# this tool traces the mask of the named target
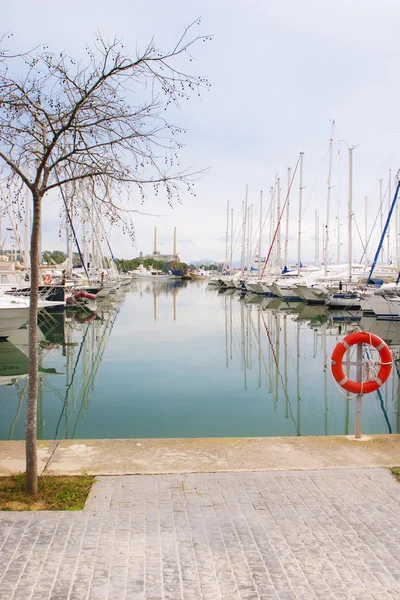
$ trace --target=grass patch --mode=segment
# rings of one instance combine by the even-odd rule
[[[69,477],[65,476],[43,476],[38,478],[38,495],[34,497],[26,494],[25,489],[25,473],[16,475],[0,477],[0,511],[63,510],[82,510],[95,478],[87,475]]]
[[[400,480],[400,467],[394,467],[390,469],[392,473],[396,478],[399,482]]]

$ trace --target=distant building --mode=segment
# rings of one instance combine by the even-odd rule
[[[180,258],[178,254],[161,254],[157,252],[149,255],[140,256],[144,259],[149,259],[151,258],[155,260],[167,262],[180,262]]]
[[[157,234],[157,228],[155,228],[154,233],[154,249],[153,254],[148,255],[144,255],[140,251],[140,258],[147,259],[152,259],[160,261],[169,262],[167,263],[176,262],[180,262],[180,258],[177,252],[177,245],[176,230],[175,226],[174,231],[173,254],[162,254],[158,251]]]

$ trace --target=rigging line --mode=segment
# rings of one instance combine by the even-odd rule
[[[232,248],[232,255],[236,249],[239,239],[240,238],[242,233],[240,229],[238,229],[238,223],[240,219],[240,211],[239,211],[236,219],[236,223],[234,228],[234,232],[238,231],[237,235],[236,240]],[[231,268],[232,270],[232,265]]]
[[[383,197],[378,210],[370,233],[365,246],[363,254],[362,254],[360,262],[362,262],[363,259],[366,254],[366,250],[367,250],[372,237],[372,235],[374,232],[377,221],[380,216],[381,209],[385,198],[386,193],[385,191],[385,195]],[[353,214],[353,219],[354,217],[354,212]]]
[[[381,214],[382,207],[386,197],[386,192],[388,191],[389,187],[387,187],[382,197],[382,201],[379,206],[378,212],[376,214],[375,220],[371,230],[371,232],[368,237],[367,242],[365,246],[364,251],[362,254],[360,262],[362,262],[363,258],[367,255],[367,250],[373,234],[375,229],[375,226]],[[376,237],[377,233],[375,230],[375,235]]]
[[[280,371],[274,347],[273,346],[269,330],[265,321],[263,311],[261,311],[261,315],[267,335],[268,339],[272,352],[274,360],[281,382],[283,391],[286,399],[288,403],[290,414],[294,425],[297,430],[296,420],[295,422],[292,410],[291,402],[284,384],[282,375]]]
[[[73,233],[74,238],[75,242],[79,255],[80,259],[85,271],[87,279],[89,279],[89,275],[81,252],[77,237],[70,214],[69,210],[68,210],[66,198],[63,190],[62,186],[59,186],[60,191],[66,212],[68,218],[69,224]],[[57,172],[55,172],[56,177],[59,184],[59,178]],[[71,265],[71,270],[73,267],[73,265]]]
[[[323,160],[321,164],[316,178],[314,182],[313,187],[308,198],[306,202],[301,216],[304,217],[305,212],[307,208],[309,202],[314,192],[315,188],[320,176],[322,169],[324,165],[329,152],[331,142],[329,142],[327,150]]]
[[[364,245],[362,238],[357,222],[355,218],[355,216],[353,216],[354,223],[359,237],[360,239],[361,246],[363,250],[363,254],[364,253],[366,252],[366,248]]]
[[[20,391],[18,387],[18,392],[20,392],[19,397],[19,402],[15,416],[13,421],[11,424],[9,432],[8,440],[12,440],[13,433],[15,425],[18,420],[23,401],[28,385],[29,379],[28,381],[28,377],[24,383],[24,386],[21,392]]]
[[[272,389],[272,382],[271,375],[267,366],[263,351],[262,350],[260,345],[260,352],[265,371],[269,381],[270,386]],[[257,337],[257,333],[253,322],[251,318],[251,322],[254,338],[255,346],[257,346],[258,339]],[[261,309],[257,309],[260,310],[262,313]]]
[[[232,255],[236,249],[237,243],[238,245],[239,237],[241,236],[241,232],[239,228],[238,230],[237,237],[232,249]],[[237,228],[238,222],[240,215],[238,215],[237,220],[234,231],[236,232]],[[232,269],[232,266],[231,267]]]
[[[120,274],[120,271],[112,250],[104,227],[103,228],[103,234],[109,250],[110,252],[111,257],[116,267],[118,274]],[[93,203],[94,209],[95,211],[100,224],[102,225],[102,223],[97,206]]]
[[[75,376],[80,357],[88,331],[90,323],[88,323],[77,356],[71,378],[70,383],[66,388],[66,393],[64,399],[64,403],[59,419],[57,423],[55,435],[54,439],[57,438],[59,426],[66,406],[67,397],[70,389],[73,383]]]
[[[390,208],[380,239],[377,250],[372,263],[370,272],[368,277],[367,284],[369,284],[374,270],[380,254],[386,235],[395,206],[399,192],[400,186],[400,181],[399,179],[394,197],[391,204]],[[396,175],[398,175],[398,171]]]
[[[269,204],[262,226],[261,227],[261,223],[259,229],[261,229],[260,234],[260,236],[262,236],[264,232],[264,228],[270,212],[272,209],[272,204],[273,198],[271,198]],[[253,258],[256,254],[258,250],[258,241],[256,237],[255,243],[254,241],[255,245],[254,252],[251,252],[251,257]],[[260,259],[262,257],[259,257],[259,261]]]
[[[272,252],[273,246],[280,226],[282,219],[290,193],[292,186],[297,170],[300,160],[300,156],[297,161],[289,187],[287,193],[285,201],[281,210],[281,212],[275,231],[273,238],[271,242],[268,254],[266,258],[261,276],[262,277],[264,276],[265,270]],[[272,203],[272,198],[271,201]]]
[[[400,368],[399,359],[395,359],[394,361],[397,375],[400,380]]]

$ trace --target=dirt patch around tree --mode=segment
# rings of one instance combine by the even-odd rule
[[[42,476],[38,478],[38,492],[37,496],[31,496],[26,493],[25,488],[25,473],[0,478],[0,511],[51,511],[58,510],[75,511],[83,509],[95,478],[87,475],[73,476]]]

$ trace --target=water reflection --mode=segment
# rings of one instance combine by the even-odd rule
[[[346,334],[361,328],[379,335],[395,350],[400,351],[400,323],[363,317],[342,311],[328,312],[324,306],[312,306],[254,295],[241,298],[234,290],[219,294],[209,291],[202,281],[154,281],[135,281],[110,301],[96,304],[96,310],[71,310],[41,314],[38,322],[40,362],[38,409],[38,439],[137,437],[254,436],[353,434],[354,429],[354,398],[335,385],[330,372],[330,357],[335,344]],[[24,328],[15,332],[7,341],[0,342],[0,439],[23,439],[28,365],[28,331]],[[363,412],[363,431],[367,433],[399,432],[399,371],[397,362],[393,375],[379,392],[365,396]]]
[[[393,376],[379,391],[364,397],[364,404],[370,404],[363,410],[370,413],[363,421],[369,421],[367,427],[369,432],[376,432],[374,420],[377,411],[381,413],[380,418],[383,422],[383,432],[390,433],[399,432],[400,365],[400,322],[366,317],[346,311],[330,311],[324,306],[314,306],[255,295],[247,295],[239,299],[238,295],[224,293],[226,353],[225,364],[227,369],[236,367],[233,349],[236,339],[244,390],[248,390],[250,378],[258,388],[265,387],[277,411],[283,403],[285,419],[291,420],[296,435],[302,435],[302,408],[307,403],[307,435],[313,434],[310,430],[310,416],[316,421],[321,419],[315,412],[315,406],[319,405],[324,424],[322,432],[326,435],[341,433],[347,435],[353,433],[353,395],[339,388],[333,380],[330,371],[330,358],[334,347],[342,337],[354,331],[363,330],[374,333],[383,339],[392,349],[395,359]],[[234,303],[240,301],[240,319],[232,319]],[[352,376],[348,365],[347,376]],[[344,415],[340,413],[344,404]]]

